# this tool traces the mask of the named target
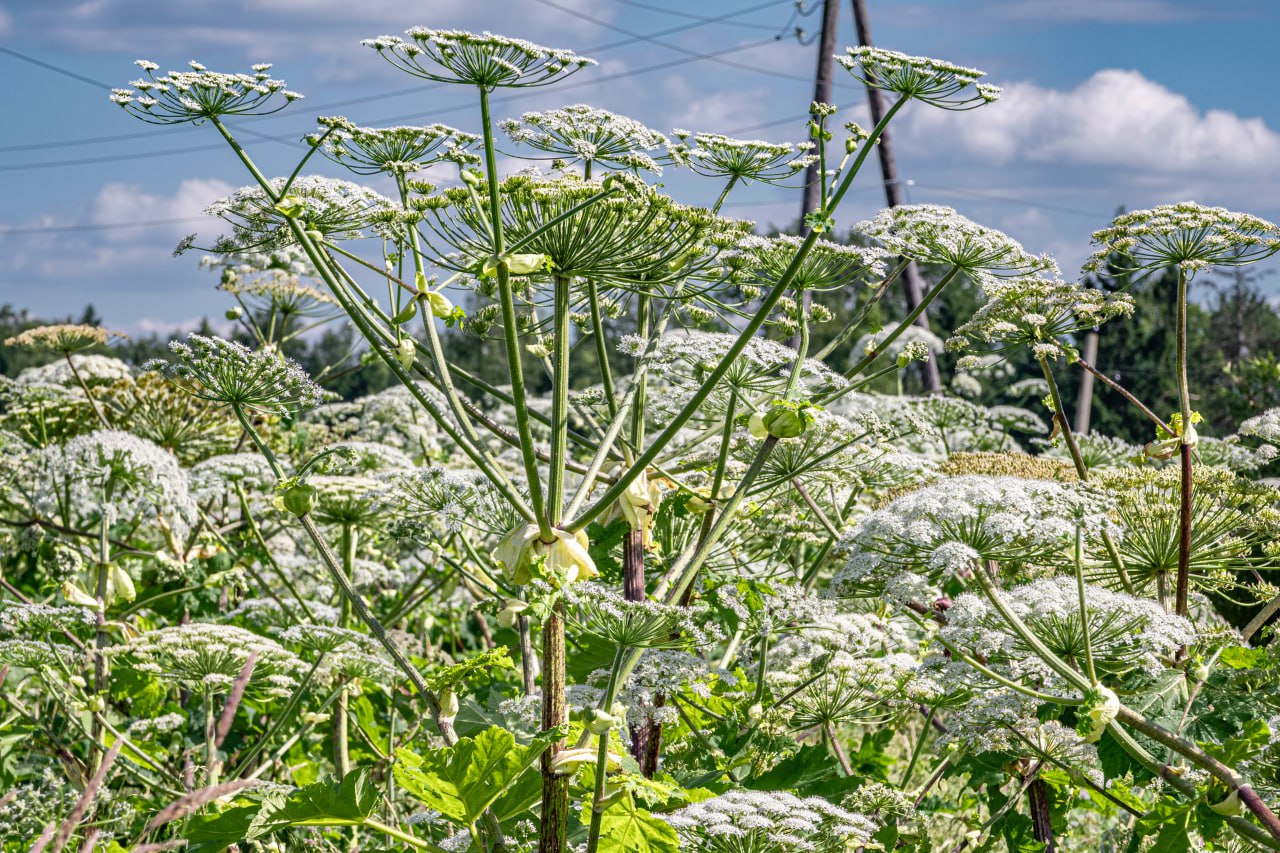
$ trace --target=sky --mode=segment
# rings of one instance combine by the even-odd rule
[[[358,42],[418,26],[488,30],[586,54],[600,63],[555,86],[495,98],[495,119],[579,102],[609,109],[666,132],[676,127],[775,141],[803,140],[821,21],[820,0],[701,0],[211,0],[0,0],[0,302],[42,317],[77,315],[91,302],[110,328],[136,334],[167,333],[219,315],[230,305],[195,253],[172,257],[178,239],[194,230],[206,246],[223,230],[202,209],[249,181],[242,167],[212,128],[146,126],[107,101],[107,89],[138,77],[134,59],[149,58],[166,70],[196,59],[213,70],[242,71],[262,61],[305,98],[277,115],[236,120],[231,127],[268,174],[288,174],[304,151],[298,142],[320,115],[344,115],[361,125],[443,123],[478,131],[475,92],[407,77]],[[876,45],[985,70],[1005,96],[993,106],[956,114],[913,102],[890,127],[909,202],[944,204],[1058,258],[1065,277],[1076,277],[1091,235],[1117,211],[1188,199],[1280,220],[1280,104],[1269,84],[1279,71],[1280,4],[1272,0],[867,0]],[[799,213],[800,189],[750,185],[734,192],[723,212],[769,227],[791,224]],[[847,229],[884,204],[877,172],[867,169],[836,218]],[[841,120],[867,122],[862,84],[837,67],[833,97]],[[664,189],[685,203],[711,203],[720,187],[698,177],[668,169]],[[837,45],[856,43],[850,3],[841,3]],[[312,171],[347,178],[337,166],[317,160]],[[1266,288],[1280,292],[1279,275]]]

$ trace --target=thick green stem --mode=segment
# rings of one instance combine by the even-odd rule
[[[845,372],[846,379],[856,377],[879,358],[887,348],[891,344],[909,328],[960,272],[960,268],[953,266],[921,300],[919,304],[893,329],[886,338],[879,342],[852,367]]]
[[[594,791],[587,847],[587,853],[597,853],[603,813],[606,807],[602,802],[604,798],[608,764],[608,752],[612,729],[598,735],[599,743],[595,772]],[[623,647],[618,647],[615,652],[604,697],[601,703],[602,710],[606,713],[611,713],[617,690],[624,651]]]
[[[618,412],[615,388],[608,356],[608,348],[604,333],[603,319],[600,304],[598,288],[594,280],[587,279],[586,283],[596,355],[607,407],[611,418],[616,417]]]
[[[561,521],[564,507],[565,463],[567,458],[568,404],[569,389],[570,305],[570,281],[567,276],[556,275],[554,283],[552,409],[552,423],[547,508],[550,523],[554,525]]]
[[[332,735],[335,776],[340,782],[350,771],[349,734],[349,704],[350,692],[345,682],[341,687],[332,717]],[[344,523],[341,530],[341,540],[342,570],[349,583],[352,581],[357,540],[356,532],[350,523]],[[351,627],[351,602],[346,596],[342,596],[340,602],[339,627],[347,630]]]

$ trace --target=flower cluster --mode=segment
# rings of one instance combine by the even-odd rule
[[[1157,602],[1093,585],[1085,587],[1086,612],[1082,615],[1076,578],[1064,576],[1033,581],[1002,593],[1005,604],[1057,657],[1084,671],[1086,655],[1086,625],[1093,666],[1101,673],[1117,676],[1136,670],[1151,676],[1158,675],[1179,648],[1195,643],[1197,632],[1188,620],[1166,612]],[[1051,678],[1052,674],[1027,643],[1010,628],[985,597],[967,593],[959,596],[947,613],[947,624],[939,634],[947,643],[1018,677]]]
[[[242,673],[251,655],[255,661],[245,692],[264,697],[288,697],[305,667],[299,658],[270,639],[233,626],[207,623],[190,623],[185,625],[157,629],[143,634],[124,645],[112,648],[112,654],[136,671],[164,680],[174,681],[185,689],[211,695],[227,693]]]
[[[121,333],[110,331],[101,327],[83,324],[54,324],[27,329],[14,336],[7,338],[4,342],[5,346],[67,354],[96,347],[106,346],[110,339],[127,337]]]
[[[1213,266],[1240,266],[1253,263],[1280,252],[1280,226],[1254,216],[1188,202],[1123,213],[1114,219],[1112,225],[1093,234],[1093,243],[1099,247],[1083,266],[1086,271],[1098,271],[1121,257],[1121,266],[1136,270],[1150,270],[1176,265],[1189,272]]]
[[[470,150],[479,143],[481,137],[441,124],[376,128],[361,127],[342,117],[323,117],[318,122],[326,131],[311,138],[321,145],[321,150],[326,156],[358,174],[385,174],[404,175],[421,170],[436,162],[447,161],[461,164],[476,163],[479,157]]]
[[[177,362],[152,361],[144,367],[160,371],[188,393],[198,398],[235,407],[284,415],[318,405],[324,398],[324,392],[296,362],[264,349],[253,351],[241,344],[219,338],[190,334],[186,342],[172,341],[170,347],[177,357]]]
[[[661,166],[650,152],[668,147],[671,141],[663,134],[627,117],[581,104],[543,112],[525,112],[518,120],[512,119],[501,122],[500,126],[510,139],[560,158],[591,165],[598,163],[605,166],[662,173]]]
[[[818,158],[809,153],[814,147],[813,143],[774,143],[758,140],[741,140],[714,133],[693,133],[678,129],[672,132],[678,141],[670,147],[670,156],[676,165],[686,167],[700,175],[738,180],[777,184],[802,172]]]
[[[882,277],[886,274],[888,253],[882,249],[816,240],[793,274],[790,287],[796,291],[817,291],[843,288],[855,283]],[[753,279],[767,285],[777,282],[791,266],[803,242],[802,238],[786,234],[769,237],[750,235],[739,243],[737,251]]]
[[[145,60],[135,62],[148,75],[129,84],[134,88],[115,88],[109,98],[131,114],[149,123],[167,125],[216,120],[229,115],[265,115],[277,112],[303,96],[286,88],[284,81],[271,78],[268,73],[272,65],[260,64],[252,66],[252,74],[212,72],[196,61],[189,62],[189,71],[173,71],[157,76],[158,64]]]
[[[992,279],[985,282],[983,289],[987,302],[975,312],[971,319],[957,328],[947,346],[955,351],[974,348],[1005,355],[1018,347],[1029,347],[1037,357],[1052,358],[1059,352],[1061,338],[1086,329],[1094,328],[1111,319],[1132,315],[1134,305],[1132,297],[1123,293],[1111,293],[1059,280],[1028,277]]]
[[[732,790],[725,793],[690,805],[660,817],[677,830],[683,848],[711,853],[735,853],[748,850],[791,851],[819,851],[823,853],[841,853],[867,843],[877,827],[874,822],[864,816],[838,807],[819,797],[800,798],[785,791]]]
[[[964,476],[946,479],[903,496],[860,520],[840,543],[850,558],[832,580],[832,594],[844,596],[866,594],[868,581],[900,587],[924,581],[971,577],[985,562],[1053,565],[1063,560],[1079,529],[1090,533],[1114,527],[1108,516],[1113,502],[1102,493],[1078,485],[1004,477]]]
[[[866,85],[893,92],[905,99],[912,99],[950,110],[971,109],[997,101],[1002,91],[997,87],[978,82],[985,72],[926,57],[911,56],[895,51],[866,46],[846,48],[846,53],[835,57],[836,61]]]
[[[291,228],[292,221],[316,239],[348,240],[363,236],[364,229],[383,221],[396,212],[396,206],[388,199],[371,189],[351,182],[318,176],[300,176],[290,183],[284,178],[272,178],[270,196],[261,186],[248,186],[208,206],[204,214],[221,218],[233,225],[233,234],[220,238],[214,249],[220,253],[254,251],[277,251],[298,242]]]
[[[585,67],[596,64],[594,60],[579,56],[567,50],[548,48],[527,41],[484,32],[480,34],[464,31],[415,27],[405,31],[409,39],[387,35],[363,40],[362,44],[375,50],[394,66],[414,76],[441,82],[469,84],[485,89],[541,86],[563,78]]]
[[[1048,255],[1032,256],[1018,243],[1003,233],[973,222],[945,205],[919,204],[885,208],[873,220],[861,222],[854,228],[856,232],[881,243],[892,253],[921,263],[945,265],[971,275],[1019,276],[1043,272],[1056,272],[1057,264]]]

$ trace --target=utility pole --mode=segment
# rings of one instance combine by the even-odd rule
[[[887,129],[880,136],[877,147],[883,179],[886,200],[889,208],[903,205],[902,189],[897,174],[889,133]],[[913,310],[921,303],[924,290],[919,272],[915,264],[911,263],[906,268],[902,276],[908,309]],[[873,46],[865,0],[851,0],[859,44],[868,47]],[[867,85],[868,103],[872,125],[878,124],[884,116],[885,110],[881,90]],[[926,392],[939,393],[942,389],[936,358],[932,357],[924,364]],[[929,325],[926,309],[916,320],[916,325],[928,331]]]
[[[824,4],[816,72],[813,101],[821,103],[831,103],[834,57],[838,25],[839,0],[824,0]],[[820,198],[820,181],[825,180],[825,176],[819,174],[819,164],[815,162],[807,167],[805,174],[804,192],[800,223],[800,231],[803,236],[808,230],[804,223],[804,216],[816,209]]]
[[[1081,379],[1078,392],[1074,430],[1078,434],[1082,435],[1089,432],[1094,388],[1094,375],[1081,367]],[[1096,327],[1085,332],[1082,350],[1082,359],[1090,365],[1096,367],[1099,337],[1099,332]]]
[[[838,26],[839,0],[823,0],[824,4],[815,77],[814,102],[830,104],[832,87],[835,44]],[[820,200],[820,181],[825,181],[827,176],[820,174],[819,163],[815,162],[807,167],[804,179],[803,197],[799,229],[801,236],[806,235],[809,230],[805,222],[805,216],[816,209]],[[802,295],[801,310],[808,312],[812,302],[812,294],[806,289]],[[799,336],[790,341],[793,348],[799,348]]]

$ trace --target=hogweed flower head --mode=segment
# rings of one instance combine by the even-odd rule
[[[892,253],[918,262],[951,266],[971,275],[1016,276],[1058,271],[1056,263],[1047,255],[1036,256],[1029,253],[1016,241],[1004,234],[971,221],[948,206],[922,204],[898,206],[882,210],[874,219],[860,223],[854,230],[881,243]]]
[[[112,89],[110,100],[141,120],[154,124],[171,125],[215,119],[231,115],[265,115],[277,112],[303,96],[287,89],[284,81],[271,78],[268,73],[270,64],[260,64],[252,67],[252,74],[212,72],[193,60],[189,70],[156,74],[160,66],[146,59],[135,62],[147,76],[130,82],[131,88]]]
[[[736,241],[750,226],[746,223],[723,219],[701,209],[681,205],[632,178],[615,175],[602,180],[585,180],[568,176],[557,179],[519,175],[504,180],[501,185],[503,230],[510,245],[520,245],[520,256],[539,257],[542,261],[524,274],[552,271],[561,276],[591,278],[606,285],[628,288],[652,288],[688,278],[713,263],[723,245]],[[461,253],[450,262],[468,271],[489,264],[493,253],[486,209],[464,190],[450,190],[432,200],[433,216],[427,221],[442,241]],[[603,195],[620,183],[628,192]],[[728,232],[730,240],[719,239]]]
[[[774,143],[758,140],[741,140],[714,133],[692,133],[677,128],[673,133],[678,142],[670,147],[670,159],[678,166],[686,167],[699,175],[776,184],[795,176],[817,161],[817,156],[809,153],[814,147],[813,143]]]
[[[670,140],[663,134],[627,117],[583,104],[577,104],[543,112],[525,112],[519,120],[511,119],[500,122],[500,127],[514,142],[526,144],[535,149],[569,161],[647,171],[660,175],[663,169],[649,152],[671,146]]]
[[[4,340],[4,345],[37,351],[56,352],[64,355],[96,347],[106,346],[111,338],[128,338],[123,333],[111,331],[101,327],[83,324],[54,324],[27,329]]]
[[[731,790],[723,794],[692,804],[669,814],[657,815],[673,827],[680,838],[681,848],[716,853],[734,853],[748,851],[842,853],[867,843],[878,826],[869,818],[836,806],[819,797],[800,798],[786,791]]]
[[[967,110],[998,101],[1001,91],[998,87],[979,83],[985,72],[926,57],[913,56],[881,48],[858,46],[846,48],[846,54],[835,56],[836,61],[858,79],[870,86],[949,110]]]
[[[213,249],[220,253],[240,253],[247,250],[272,251],[296,244],[289,220],[296,220],[305,231],[318,234],[321,238],[343,240],[360,238],[366,228],[384,223],[396,213],[397,208],[390,200],[371,189],[351,182],[318,176],[300,176],[290,184],[287,195],[274,202],[260,186],[248,186],[208,206],[204,214],[220,217],[233,226],[233,235],[221,237]],[[274,195],[279,195],[286,185],[285,177],[270,180]]]
[[[1123,265],[1127,258],[1130,270],[1152,270],[1175,265],[1188,272],[1215,266],[1242,266],[1260,261],[1280,251],[1280,226],[1254,216],[1217,207],[1205,207],[1191,201],[1124,213],[1114,219],[1112,225],[1094,233],[1092,242],[1100,248],[1084,264],[1085,271],[1095,272],[1105,269],[1108,263]]]
[[[273,640],[233,626],[207,623],[190,623],[183,625],[157,629],[143,634],[124,645],[111,649],[110,654],[120,657],[131,669],[178,683],[185,689],[215,695],[229,692],[252,654],[256,661],[245,691],[251,695],[267,697],[287,697],[296,685],[296,678],[304,669],[303,661]]]
[[[1092,585],[1086,587],[1087,618],[1082,616],[1076,579],[1068,575],[1029,582],[1001,593],[1004,602],[1056,656],[1084,670],[1086,622],[1094,666],[1101,672],[1117,676],[1135,670],[1156,676],[1179,648],[1196,642],[1196,630],[1186,619],[1166,612],[1157,602]],[[941,638],[1000,669],[1023,675],[1049,677],[1049,671],[1022,638],[1015,633],[985,597],[968,593],[958,596],[947,614],[947,625],[941,629]]]
[[[885,276],[889,253],[877,247],[864,247],[817,240],[793,275],[790,286],[797,291],[819,291],[841,288],[860,281]],[[748,235],[738,244],[738,250],[748,267],[749,275],[766,285],[780,280],[795,258],[804,239],[794,235],[779,235],[771,237]]]
[[[554,82],[596,62],[567,50],[549,48],[523,40],[484,32],[479,34],[466,31],[415,27],[406,31],[407,39],[388,35],[363,40],[362,44],[375,50],[394,66],[414,76],[440,82],[470,84],[486,89],[542,86]]]
[[[326,394],[295,361],[265,349],[251,350],[241,344],[219,338],[190,334],[186,342],[170,341],[170,348],[177,357],[176,363],[156,360],[147,363],[144,368],[161,372],[184,391],[200,399],[284,416],[320,405]]]
[[[681,648],[692,645],[704,647],[720,637],[714,625],[706,626],[704,608],[671,606],[652,601],[631,601],[600,583],[583,583],[566,587],[565,596],[570,608],[568,619],[584,631],[623,648]]]
[[[841,541],[841,548],[851,556],[832,581],[831,590],[837,597],[853,595],[869,581],[880,584],[908,580],[907,575],[915,575],[915,581],[941,582],[972,577],[982,561],[1053,566],[1064,560],[1079,527],[1092,532],[1115,527],[1107,515],[1114,502],[1101,492],[1081,485],[1006,477],[973,476],[952,477],[899,497],[886,506],[862,518]]]
[[[1106,292],[1059,280],[1028,277],[1009,279],[992,279],[985,281],[983,288],[987,302],[974,313],[971,319],[959,327],[948,343],[948,349],[964,351],[975,347],[979,351],[1006,354],[1018,347],[1060,343],[1061,338],[1088,329],[1094,328],[1111,319],[1130,316],[1134,307],[1133,298],[1127,294]]]
[[[469,150],[479,143],[481,137],[441,124],[376,128],[360,127],[342,117],[322,117],[318,123],[329,132],[308,137],[310,141],[317,142],[323,137],[321,151],[329,158],[357,174],[373,174],[386,173],[402,175],[421,170],[437,162],[447,161],[463,164],[478,162],[478,156]]]
[[[108,515],[113,519],[132,519],[144,513],[154,513],[165,517],[169,524],[177,526],[195,520],[198,510],[190,495],[188,477],[173,455],[153,443],[127,432],[115,430],[100,430],[73,438],[64,445],[46,448],[42,455],[41,500],[54,501],[69,497],[73,505]]]

